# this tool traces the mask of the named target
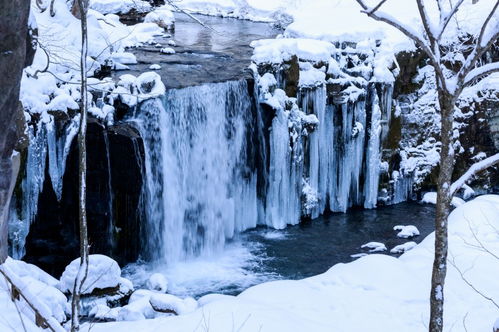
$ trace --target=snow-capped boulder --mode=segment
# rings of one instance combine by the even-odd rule
[[[175,50],[174,49],[170,47],[165,47],[167,48],[162,48],[160,51],[161,53],[166,54],[175,54]]]
[[[408,238],[421,235],[420,234],[420,233],[416,226],[412,225],[406,225],[408,226],[400,225],[396,225],[398,226],[394,226],[393,230],[398,231],[400,232],[397,235],[398,237],[403,238]]]
[[[174,28],[175,18],[173,13],[169,10],[165,8],[160,8],[158,9],[153,11],[147,14],[144,19],[144,22],[149,23],[154,23],[158,25],[158,26],[167,30],[173,30]]]
[[[361,246],[362,249],[369,249],[369,252],[380,252],[385,251],[387,250],[386,246],[382,243],[378,242],[369,242]]]
[[[190,297],[183,299],[170,294],[153,294],[149,300],[152,307],[155,311],[165,313],[171,313],[177,315],[181,315],[190,313],[197,309],[198,305],[197,301]]]
[[[29,276],[25,276],[20,279],[24,282],[28,293],[36,295],[40,302],[44,303],[50,311],[51,315],[59,322],[62,323],[66,321],[68,316],[70,312],[66,296],[62,292],[56,288],[34,278]]]
[[[395,247],[390,250],[390,253],[394,254],[398,254],[403,253],[412,249],[415,247],[416,247],[417,243],[412,241],[410,241],[403,244],[395,246]]]
[[[121,270],[117,262],[105,255],[95,254],[97,255],[90,255],[89,258],[88,274],[82,288],[82,294],[90,294],[95,290],[100,290],[119,287],[121,279]],[[80,266],[80,258],[77,258],[70,263],[65,269],[62,275],[58,286],[61,291],[65,293],[72,293],[74,287],[74,283]]]
[[[164,94],[166,90],[161,78],[157,73],[153,72],[146,72],[137,77],[135,83],[141,96],[141,97],[152,96],[158,96]]]
[[[108,306],[104,304],[96,304],[91,310],[89,314],[89,317],[91,317],[95,320],[102,321],[116,321],[118,317],[119,312],[121,308],[111,308]]]
[[[35,265],[26,263],[27,262],[11,259],[13,258],[8,257],[4,264],[8,266],[18,277],[22,278],[28,276],[50,286],[55,287],[58,285],[59,281]]]
[[[168,286],[168,282],[165,276],[159,273],[153,273],[149,278],[146,283],[146,285],[148,289],[164,293],[167,291]]]

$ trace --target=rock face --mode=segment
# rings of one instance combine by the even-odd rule
[[[88,156],[87,210],[89,229],[90,252],[105,254],[114,258],[122,265],[137,259],[140,251],[141,226],[142,216],[138,207],[142,190],[142,168],[143,153],[142,142],[135,129],[125,123],[107,127],[97,122],[89,123],[87,144]],[[66,264],[79,255],[78,220],[78,158],[77,143],[74,139],[67,160],[63,181],[63,193],[60,201],[57,200],[47,169],[38,202],[38,211],[31,226],[26,242],[26,254],[24,259],[37,265],[54,275],[60,275]]]
[[[0,122],[2,128],[0,135],[0,264],[7,258],[7,220],[10,198],[17,174],[18,164],[18,158],[12,155],[23,129],[19,125],[22,121],[23,116],[19,101],[19,95],[21,75],[26,62],[30,63],[32,59],[27,58],[26,53],[30,46],[28,32],[29,1],[15,0],[11,1],[1,1],[0,6]]]

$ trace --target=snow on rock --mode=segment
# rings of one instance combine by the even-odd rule
[[[318,69],[312,67],[306,70],[304,70],[300,71],[299,78],[299,86],[303,88],[306,87],[314,87],[325,83],[325,80],[326,76],[325,72]]]
[[[196,300],[190,297],[183,299],[170,294],[155,294],[151,296],[149,301],[153,309],[156,311],[164,313],[173,313],[176,315],[181,315],[190,313],[196,310],[198,306],[198,304]]]
[[[91,294],[96,289],[116,288],[120,285],[121,277],[121,270],[117,262],[105,255],[96,254],[94,255],[89,255],[89,259],[88,274],[86,279],[82,288],[82,294]],[[70,263],[65,269],[60,279],[59,289],[65,293],[72,293],[76,276],[80,265],[80,258],[77,258]]]
[[[175,18],[172,12],[168,9],[164,7],[161,7],[149,13],[144,17],[144,22],[149,23],[154,23],[156,24],[160,27],[167,30],[171,30],[174,29]]]
[[[174,47],[177,46],[176,42],[174,40],[170,39],[171,40],[168,40],[167,44],[170,46]]]
[[[390,253],[396,254],[403,253],[412,249],[417,246],[417,243],[412,241],[410,241],[403,244],[395,246],[395,247],[390,250]]]
[[[397,235],[398,237],[403,238],[408,238],[420,235],[420,233],[416,226],[412,225],[406,225],[408,226],[400,225],[396,225],[398,226],[394,226],[393,230],[398,231],[400,232]]]
[[[335,48],[331,43],[317,40],[297,38],[298,39],[290,39],[285,38],[281,39],[265,39],[254,41],[249,45],[254,48],[252,59],[255,63],[281,63],[290,60],[293,55],[295,55],[301,60],[316,62],[328,62],[335,50]]]
[[[163,274],[157,273],[153,273],[149,278],[146,283],[147,288],[151,290],[158,291],[164,293],[167,291],[168,287],[168,282],[166,278]]]
[[[160,77],[157,73],[153,72],[146,72],[137,77],[135,83],[140,93],[140,97],[145,99],[150,98],[153,96],[155,97],[165,94],[166,89]]]
[[[48,285],[32,277],[28,276],[21,277],[21,279],[26,286],[27,291],[34,295],[38,297],[39,301],[43,302],[49,309],[52,315],[57,321],[61,323],[67,320],[66,316],[70,314],[70,309],[68,306],[68,300],[62,292],[56,288]]]
[[[341,331],[359,331],[382,332],[391,331],[420,332],[425,330],[425,325],[420,322],[429,320],[430,275],[434,253],[434,234],[430,234],[418,245],[398,258],[386,255],[371,254],[346,264],[337,264],[323,274],[301,280],[283,280],[264,283],[250,288],[233,298],[221,297],[210,302],[188,315],[161,317],[145,322],[123,322],[99,324],[85,324],[81,331],[103,332],[138,331],[144,332],[195,331],[201,322],[206,322],[205,330],[221,332],[232,332],[235,326],[245,325],[240,331],[285,332],[312,331],[316,332]],[[476,244],[470,226],[481,243],[492,253],[499,255],[499,195],[486,195],[474,199],[455,209],[449,217],[449,251],[453,256],[457,267],[466,273],[466,279],[482,292],[495,299],[499,299],[497,284],[499,265],[496,259],[484,251],[473,248],[470,244]],[[465,332],[463,324],[453,324],[466,317],[467,331],[490,331],[494,320],[497,316],[497,308],[465,283],[456,269],[449,265],[445,288],[445,307],[444,326],[454,326],[452,331]]]
[[[43,283],[50,286],[55,287],[58,285],[59,281],[38,267],[32,264],[27,263],[23,261],[17,260],[11,259],[13,258],[8,257],[5,263],[19,278],[30,277]]]
[[[161,65],[157,64],[153,64],[148,68],[151,70],[160,70],[162,68]]]
[[[170,47],[165,47],[167,48],[161,48],[160,52],[164,54],[175,54],[175,50],[174,49]]]
[[[378,242],[369,242],[361,246],[362,249],[367,248],[365,249],[369,249],[369,252],[377,252],[386,251],[387,249],[385,245],[385,244]]]
[[[103,14],[125,14],[129,12],[134,9],[140,12],[145,12],[150,10],[151,6],[148,2],[140,0],[89,0],[89,8],[99,12]]]
[[[437,193],[435,192],[428,192],[424,194],[422,199],[421,202],[423,203],[432,204],[436,204],[437,202]],[[458,197],[453,197],[451,203],[454,207],[457,207],[465,203],[466,202],[462,199]]]
[[[97,320],[106,321],[113,321],[117,320],[120,308],[111,308],[108,306],[104,304],[98,304],[93,307],[89,313],[89,316]]]

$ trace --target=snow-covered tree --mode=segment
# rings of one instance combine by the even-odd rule
[[[497,41],[499,36],[499,1],[488,1],[489,7],[477,24],[479,28],[476,33],[460,31],[457,13],[464,6],[473,6],[475,2],[462,0],[450,1],[439,0],[433,1],[415,0],[420,18],[420,26],[413,26],[399,20],[383,10],[383,6],[388,0],[377,1],[373,7],[373,1],[356,0],[362,7],[364,13],[376,20],[387,23],[409,37],[426,55],[433,68],[438,92],[438,102],[441,118],[441,145],[439,169],[437,184],[437,203],[435,225],[435,254],[433,267],[430,300],[431,307],[429,327],[429,331],[442,331],[443,325],[444,286],[447,267],[448,240],[447,235],[447,222],[453,194],[464,181],[459,181],[451,187],[455,158],[455,152],[453,146],[453,126],[456,103],[463,90],[491,73],[499,71],[499,62],[489,62],[484,59],[487,52]],[[495,157],[486,166],[497,162]]]

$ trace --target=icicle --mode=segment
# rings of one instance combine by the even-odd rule
[[[369,137],[366,160],[366,170],[364,188],[364,208],[375,208],[377,203],[380,167],[380,152],[381,118],[381,111],[377,94],[374,93],[375,96],[372,108],[371,121],[371,127],[369,133]]]
[[[37,126],[36,133],[33,127],[29,127],[28,132],[29,143],[27,151],[26,170],[26,176],[22,182],[22,209],[20,215],[16,214],[14,202],[11,206],[9,221],[9,238],[12,243],[11,253],[13,258],[20,259],[25,255],[25,243],[31,223],[36,215],[38,206],[38,198],[43,188],[43,184],[45,179],[45,172],[47,153],[47,133],[46,124],[41,120]]]
[[[47,134],[47,141],[49,160],[49,173],[52,184],[57,200],[60,201],[62,197],[63,183],[63,177],[65,172],[66,160],[70,150],[73,139],[77,134],[79,129],[80,115],[78,114],[67,124],[62,135],[58,137],[54,118],[50,116],[50,121],[46,124]]]

